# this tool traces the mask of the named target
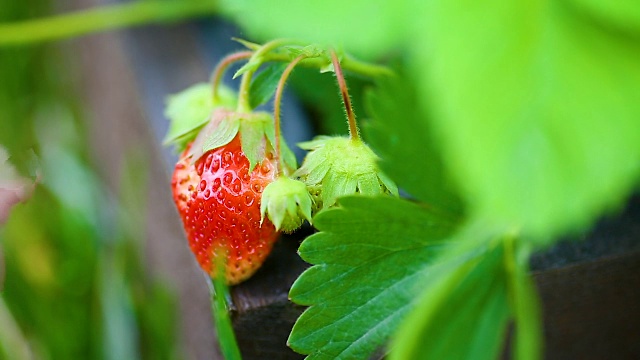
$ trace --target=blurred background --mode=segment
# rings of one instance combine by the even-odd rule
[[[212,324],[206,281],[187,245],[170,193],[170,178],[177,153],[161,144],[169,123],[163,114],[166,97],[195,83],[206,82],[218,59],[243,47],[231,39],[244,34],[223,18],[210,17],[177,23],[144,26],[52,42],[0,47],[0,195],[0,359],[212,359],[221,357]],[[334,78],[301,68],[290,81],[301,101],[292,98],[291,91],[285,91],[283,132],[290,144],[308,139],[316,132],[347,133],[341,102],[334,89]],[[100,0],[0,0],[0,23],[40,18],[114,3]],[[359,95],[365,83],[357,78],[350,82],[357,111],[361,108]],[[237,89],[238,81],[231,81],[234,67],[227,72],[225,82]]]
[[[160,143],[169,124],[163,115],[164,97],[197,82],[207,81],[216,59],[240,46],[230,40],[237,35],[233,27],[216,19],[181,25],[155,26],[95,35],[53,43],[0,48],[0,142],[10,157],[2,168],[12,164],[16,171],[2,171],[0,188],[6,189],[20,175],[26,193],[36,183],[29,200],[15,207],[0,229],[0,359],[209,359],[219,357],[210,312],[208,293],[203,276],[189,251],[169,194],[170,173],[175,153]],[[101,5],[102,1],[84,0],[1,0],[0,23],[28,19]]]

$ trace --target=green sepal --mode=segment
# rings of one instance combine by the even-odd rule
[[[225,145],[231,141],[237,134],[239,127],[239,122],[234,112],[223,108],[218,108],[213,111],[209,121],[199,132],[193,141],[188,155],[194,162],[202,156],[205,152]]]
[[[309,151],[302,165],[292,176],[298,177],[310,187],[321,186],[321,192],[322,210],[333,206],[340,197],[357,193],[370,196],[387,193],[397,196],[398,192],[396,185],[377,167],[378,158],[368,146],[361,141],[344,137],[332,137],[320,136],[311,141],[300,143],[300,147]]]
[[[266,140],[273,149],[273,143],[270,139],[276,135],[269,136],[274,132],[273,119],[269,113],[263,112],[256,112],[254,113],[241,115],[240,122],[240,137],[242,149],[250,164],[249,168],[249,172],[253,171],[254,167],[265,158],[267,149]]]
[[[221,84],[218,89],[218,98],[215,102],[213,98],[211,85],[206,83],[198,83],[176,94],[169,96],[166,101],[165,116],[170,119],[170,126],[164,140],[164,144],[176,144],[179,150],[196,137],[197,131],[208,122],[214,109],[219,107],[226,108],[234,108],[237,102],[237,98],[234,92],[230,89]]]
[[[239,119],[233,116],[229,116],[223,121],[221,121],[215,131],[209,136],[205,140],[203,146],[203,152],[218,148],[227,144],[236,136],[240,128],[241,123]]]
[[[313,203],[311,196],[308,191],[306,184],[298,180],[293,180],[285,176],[281,176],[266,187],[263,192],[262,196],[260,209],[261,213],[261,223],[267,215],[278,231],[291,232],[299,228],[305,219],[311,223],[312,216],[311,212]]]
[[[233,37],[232,40],[237,42],[244,46],[248,49],[254,51],[256,51],[260,49],[261,47],[261,45],[256,43],[251,42],[244,39]]]
[[[273,153],[275,148],[275,131],[273,118],[270,113],[264,112],[240,113],[223,109],[216,109],[210,118],[210,122],[203,128],[193,142],[190,154],[194,162],[208,151],[225,145],[232,141],[239,133],[242,151],[249,161],[249,172],[253,171],[256,165],[266,158],[267,153]],[[291,172],[296,166],[295,157],[281,136],[281,158],[283,162],[285,173]]]

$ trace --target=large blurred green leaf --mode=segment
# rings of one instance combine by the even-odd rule
[[[542,336],[538,298],[528,271],[529,250],[523,251],[522,243],[510,236],[480,238],[477,229],[467,229],[459,235],[460,241],[439,259],[439,271],[434,272],[430,282],[424,284],[422,298],[395,335],[390,359],[496,359],[503,352],[508,321],[513,321],[515,330],[515,343],[512,347],[514,359],[525,360],[541,359]]]
[[[303,273],[290,290],[290,298],[298,304],[311,305],[296,322],[289,339],[289,345],[296,351],[310,355],[309,359],[338,359],[367,358],[388,339],[423,289],[424,283],[432,273],[432,262],[448,243],[447,237],[455,227],[453,222],[423,207],[404,200],[387,197],[372,198],[362,197],[349,197],[340,199],[341,207],[320,213],[314,220],[314,225],[322,231],[306,239],[302,244],[299,251],[303,259],[315,265]]]
[[[615,31],[627,32],[628,34],[637,38],[640,36],[640,8],[636,0],[620,0],[616,1],[596,0],[566,0],[568,6],[569,6],[581,16],[589,17],[591,21],[594,21]]]
[[[316,69],[300,68],[296,69],[291,78],[291,82],[292,86],[295,90],[296,94],[308,109],[314,123],[316,131],[323,134],[338,135],[344,135],[348,134],[348,126],[344,108],[335,77],[333,74],[321,73]],[[362,104],[364,90],[368,84],[364,79],[353,76],[346,74],[349,87],[349,92],[352,99],[352,105],[357,118],[361,118],[365,115]]]
[[[404,43],[408,24],[404,19],[405,13],[409,10],[408,2],[387,0],[373,1],[357,0],[353,1],[331,0],[290,1],[280,0],[222,0],[221,5],[222,11],[243,26],[253,39],[268,40],[279,37],[289,37],[311,42],[316,42],[322,45],[341,46],[353,53],[364,56],[373,56]]]
[[[418,307],[410,314],[397,334],[393,348],[391,359],[470,359],[487,360],[496,359],[500,351],[510,313],[508,305],[507,284],[508,278],[503,265],[504,249],[501,243],[497,245],[478,246],[473,257],[461,260],[457,256],[450,260],[454,267],[426,286],[423,298]]]
[[[399,186],[417,199],[437,208],[458,214],[462,211],[462,205],[450,180],[428,124],[423,120],[425,116],[421,107],[417,106],[418,100],[413,84],[404,76],[383,77],[378,80],[375,89],[367,94],[367,104],[374,118],[365,124],[365,137],[381,158],[380,166]]]
[[[605,208],[616,204],[628,193],[640,166],[640,42],[638,37],[622,33],[598,22],[560,1],[507,2],[497,1],[479,3],[459,0],[427,2],[424,11],[423,46],[414,47],[413,70],[418,77],[421,96],[433,100],[421,106],[435,108],[434,122],[439,132],[447,161],[477,215],[496,226],[517,225],[536,235],[544,237],[585,225]],[[610,7],[603,2],[599,5],[602,9]]]
[[[267,102],[274,94],[278,83],[287,65],[284,63],[274,63],[268,65],[266,68],[255,76],[251,83],[249,92],[250,96],[250,104],[253,109]]]

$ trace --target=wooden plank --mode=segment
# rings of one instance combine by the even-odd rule
[[[544,330],[546,342],[545,359],[640,359],[640,251],[628,254],[546,271],[534,275],[544,308]]]

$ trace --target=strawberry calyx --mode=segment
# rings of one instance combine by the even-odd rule
[[[309,151],[302,165],[293,175],[305,183],[308,187],[316,189],[320,186],[322,191],[319,195],[324,210],[336,204],[338,198],[346,195],[359,194],[372,196],[380,194],[390,194],[398,197],[398,189],[394,182],[380,170],[377,165],[378,157],[365,143],[358,139],[343,137],[337,137],[319,136],[312,140],[298,144],[301,148]]]
[[[237,104],[237,95],[229,88],[223,85],[217,87],[215,99],[212,93],[212,87],[206,83],[198,83],[178,93],[168,96],[166,100],[165,115],[170,121],[169,129],[164,140],[164,144],[175,144],[178,152],[182,152],[186,148],[186,144],[190,143],[196,136],[201,128],[207,124],[213,111],[217,109],[233,109]]]
[[[312,219],[312,209],[313,201],[307,189],[306,184],[301,181],[291,179],[285,176],[280,176],[274,181],[267,185],[264,190],[262,196],[260,209],[261,215],[261,222],[267,217],[274,225],[277,231],[282,231],[286,233],[292,232],[300,227],[305,219],[311,223]]]
[[[239,112],[223,108],[213,110],[209,123],[202,129],[193,142],[189,155],[193,162],[197,161],[201,156],[211,150],[227,145],[239,134],[242,150],[249,161],[249,168],[250,172],[262,161],[269,156],[273,156],[276,142],[273,117],[268,112]],[[296,161],[293,153],[281,139],[282,146],[279,158],[288,172],[296,168]]]

